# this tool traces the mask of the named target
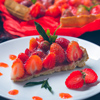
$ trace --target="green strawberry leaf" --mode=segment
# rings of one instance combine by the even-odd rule
[[[31,0],[33,4],[35,4],[37,0]]]

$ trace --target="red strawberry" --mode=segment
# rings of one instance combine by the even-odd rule
[[[81,4],[81,0],[69,0],[69,5],[73,6],[77,6]]]
[[[41,50],[40,50],[33,52],[32,55],[37,55],[41,58],[43,58],[47,55]]]
[[[43,6],[40,2],[36,2],[35,5],[32,6],[30,13],[33,17],[38,18],[44,16],[45,12],[45,6]]]
[[[31,55],[31,51],[27,48],[25,51],[25,54],[29,56]]]
[[[65,55],[64,50],[60,45],[56,43],[52,43],[50,47],[50,52],[51,52],[55,53],[56,58],[56,62],[59,63],[63,63],[65,59]]]
[[[52,52],[46,56],[43,61],[43,67],[47,69],[52,69],[55,65],[56,59],[55,58],[55,54]]]
[[[24,66],[22,62],[18,57],[13,63],[12,66],[12,72],[11,70],[12,74],[11,72],[11,78],[12,80],[16,79],[21,78],[23,77],[25,73],[24,68]]]
[[[19,3],[23,1],[24,0],[13,0]]]
[[[90,13],[95,15],[100,14],[100,5],[98,5],[94,7],[90,10]]]
[[[42,36],[40,34],[38,40],[40,42],[42,42],[44,40]]]
[[[39,56],[35,55],[32,55],[32,57],[31,55],[25,64],[25,69],[28,74],[31,75],[36,71],[40,71],[42,68],[42,61]]]
[[[61,12],[58,6],[54,5],[50,6],[47,10],[45,15],[53,17],[58,17],[61,13]]]
[[[27,62],[25,61],[30,57],[24,53],[20,53],[18,56],[18,57],[23,63]]]
[[[84,85],[84,81],[82,73],[79,71],[73,71],[68,77],[65,82],[65,84],[68,88],[72,89],[76,89],[80,88]]]
[[[86,6],[92,6],[93,4],[92,5],[92,0],[82,0],[82,4]]]
[[[70,43],[70,41],[64,38],[60,37],[61,38],[57,38],[55,42],[59,44],[62,48],[67,48],[68,44]]]
[[[69,62],[76,61],[81,58],[82,58],[83,53],[79,46],[79,44],[75,41],[71,41],[68,46],[66,51],[66,55],[67,59]]]
[[[98,77],[96,73],[91,69],[90,68],[86,68],[81,71],[86,73],[84,74],[86,75],[85,78],[85,83],[93,83],[97,81]]]
[[[40,44],[39,42],[38,48],[39,48],[44,51],[48,51],[50,48],[50,43],[47,41],[46,40],[42,41]]]
[[[29,44],[29,50],[32,51],[37,48],[38,44],[35,38],[31,38]]]

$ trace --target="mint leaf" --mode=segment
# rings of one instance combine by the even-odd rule
[[[39,81],[41,82],[29,82],[24,85],[24,87],[35,86],[35,85],[39,85],[45,82],[43,81]]]
[[[31,0],[33,4],[35,4],[37,0]]]
[[[48,78],[47,80],[45,80],[37,82],[29,82],[24,85],[24,87],[27,87],[39,85],[41,84],[41,88],[43,88],[47,89],[53,94],[55,92],[53,92],[51,87],[48,82]]]
[[[47,29],[46,33],[49,37],[50,35],[50,31],[51,30]]]
[[[45,41],[46,39],[49,43],[49,38],[45,32],[45,31],[40,24],[34,21],[36,28],[39,33],[44,39]]]
[[[82,6],[88,11],[90,11],[92,8],[96,6],[97,5],[95,5],[88,7],[84,5]]]
[[[49,40],[52,45],[53,41],[54,43],[57,37],[57,35],[53,35],[49,37]]]

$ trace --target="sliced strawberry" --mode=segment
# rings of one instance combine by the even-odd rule
[[[59,63],[63,63],[65,59],[65,55],[64,50],[60,45],[56,43],[52,43],[50,47],[50,52],[51,52],[55,53],[56,58],[56,62]]]
[[[46,9],[44,5],[43,6],[40,2],[36,2],[32,7],[30,13],[33,17],[38,18],[44,16],[45,12],[45,8]]]
[[[44,58],[43,63],[43,67],[47,69],[51,69],[54,68],[56,61],[55,56],[56,55],[52,52],[50,53]]]
[[[25,73],[24,68],[24,66],[22,62],[18,57],[13,63],[12,65],[12,69],[11,78],[12,80],[22,78],[23,77]]]
[[[59,44],[62,48],[67,48],[67,47],[70,42],[69,40],[61,37],[59,38],[57,38],[55,42]]]
[[[73,71],[68,77],[65,82],[65,84],[68,88],[72,89],[76,89],[80,88],[84,85],[84,81],[82,73],[79,71]]]
[[[24,53],[20,53],[18,56],[18,57],[23,63],[27,62],[25,61],[30,57]]]
[[[29,50],[32,51],[37,48],[38,44],[35,38],[31,38],[29,44]]]
[[[95,15],[100,14],[100,5],[96,5],[98,6],[93,7],[90,11],[91,14]]]
[[[46,16],[57,17],[61,14],[61,12],[58,6],[54,5],[50,6],[46,11],[46,15],[45,13]]]
[[[85,83],[93,83],[97,81],[98,77],[98,76],[95,72],[95,71],[89,68],[86,68],[82,70],[82,73],[83,71],[86,76],[85,77]]]
[[[40,71],[42,68],[42,61],[39,56],[35,55],[32,55],[32,57],[31,55],[25,64],[25,68],[26,72],[30,75],[34,74],[35,71]]]
[[[75,41],[71,41],[68,46],[66,51],[66,55],[68,62],[76,61],[81,58],[82,58],[83,52],[80,48],[78,43]]]

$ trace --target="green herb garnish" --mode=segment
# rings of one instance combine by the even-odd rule
[[[33,4],[35,4],[37,0],[31,0]]]
[[[96,6],[97,5],[95,5],[88,7],[84,5],[82,6],[88,11],[90,11],[92,8]]]
[[[48,78],[47,80],[45,80],[37,82],[29,82],[24,85],[24,87],[27,87],[39,85],[41,84],[42,85],[41,88],[43,88],[48,89],[53,95],[53,92],[51,87],[48,82]]]
[[[50,30],[48,28],[46,33],[45,31],[39,23],[35,22],[34,22],[37,30],[39,33],[44,39],[45,40],[47,40],[51,45],[54,41],[55,43],[55,41],[57,37],[57,35],[55,35],[55,34],[57,30],[60,26],[60,24],[58,27],[55,31],[53,35],[50,35]]]

